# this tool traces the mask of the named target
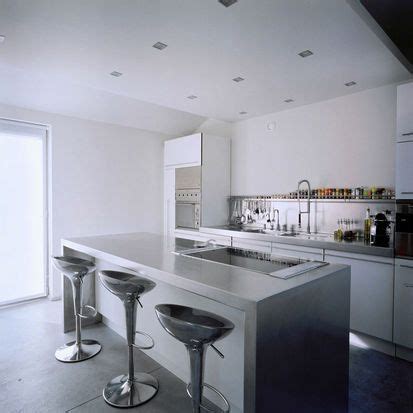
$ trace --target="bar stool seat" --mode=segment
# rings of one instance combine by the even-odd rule
[[[118,297],[123,303],[125,309],[126,323],[126,331],[128,347],[129,363],[129,373],[124,375],[117,376],[108,383],[103,391],[104,400],[110,405],[117,407],[133,407],[145,403],[155,396],[159,387],[157,379],[151,375],[146,373],[135,373],[134,368],[133,349],[136,348],[143,350],[151,349],[154,345],[153,339],[147,334],[140,331],[136,331],[136,316],[137,302],[141,305],[140,301],[140,297],[154,288],[156,284],[148,279],[129,273],[107,270],[99,272],[99,278],[104,287],[110,292]],[[144,347],[135,344],[135,334],[140,334],[146,336],[152,343]]]
[[[99,342],[95,340],[81,338],[81,319],[92,318],[97,315],[96,309],[88,305],[82,305],[82,286],[84,277],[89,274],[95,271],[95,264],[91,261],[75,257],[67,256],[54,256],[52,259],[54,266],[67,277],[71,283],[73,292],[74,310],[76,329],[76,339],[62,346],[56,350],[55,355],[56,359],[63,362],[78,362],[86,360],[98,354],[101,350],[101,346]]]
[[[203,387],[207,387],[219,396],[226,406],[226,412],[230,412],[230,407],[229,403],[223,394],[218,390],[212,386],[203,382],[204,358],[207,347],[210,346],[216,351],[221,358],[225,357],[213,344],[228,335],[234,329],[234,324],[225,318],[209,312],[194,308],[173,304],[160,304],[155,306],[155,310],[159,321],[166,331],[178,340],[185,344],[190,358],[191,381],[187,386],[187,393],[192,399],[193,413],[199,413],[202,407],[208,411],[212,411],[202,405],[202,399]]]

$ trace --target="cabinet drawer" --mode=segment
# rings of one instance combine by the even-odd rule
[[[323,260],[323,250],[318,248],[308,247],[278,243],[272,242],[272,253],[282,255],[291,256],[291,257],[307,259],[312,260]]]
[[[220,235],[206,234],[202,234],[196,231],[184,230],[175,230],[174,235],[175,233],[175,237],[180,238],[188,239],[198,241],[205,241],[212,240],[216,241],[217,244],[221,245],[230,246],[231,244],[231,237],[228,237]]]
[[[271,253],[271,242],[269,241],[252,240],[241,238],[232,238],[232,246],[235,247],[247,249],[261,252],[270,253]]]
[[[394,342],[405,347],[413,348],[413,261],[401,260],[396,260],[395,273],[394,306]]]

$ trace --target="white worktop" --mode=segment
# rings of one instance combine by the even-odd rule
[[[178,255],[172,252],[176,250],[175,239],[149,233],[129,233],[66,239],[62,240],[62,245],[103,260],[109,260],[118,265],[135,271],[139,269],[144,271],[151,278],[206,297],[233,307],[243,309],[264,299],[329,275],[346,266],[340,265],[329,265],[286,280],[279,279],[263,274],[236,267]]]

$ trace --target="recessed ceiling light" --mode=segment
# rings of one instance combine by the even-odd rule
[[[0,43],[3,43],[5,40],[5,36],[4,35],[0,35]]]
[[[217,1],[226,7],[228,7],[232,5],[238,1],[239,0],[219,0]]]
[[[111,76],[118,77],[122,76],[123,73],[116,71],[114,71],[110,73]]]
[[[168,45],[164,43],[160,42],[156,42],[152,47],[157,48],[155,49],[161,50],[165,49]]]
[[[245,115],[249,112],[244,111],[240,111],[239,114],[241,115]]]
[[[348,87],[353,86],[357,84],[355,81],[352,81],[345,83],[345,87],[346,86]]]
[[[286,103],[290,103],[294,102],[294,100],[290,98],[287,99],[283,101]]]
[[[304,58],[309,56],[313,55],[313,52],[310,50],[305,50],[297,54],[300,56]]]
[[[244,78],[240,77],[236,77],[232,79],[234,82],[241,82],[245,80]]]
[[[187,98],[192,100],[197,98],[197,96],[195,95],[190,95],[188,96],[187,97]]]

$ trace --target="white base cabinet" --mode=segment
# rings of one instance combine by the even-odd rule
[[[346,264],[351,266],[351,292],[350,325],[351,329],[360,332],[389,341],[393,341],[393,299],[394,267],[392,258],[376,257],[360,254],[352,254],[326,250],[325,255],[325,261],[333,263],[337,263]]]
[[[413,260],[396,259],[395,264],[395,277],[394,300],[394,342],[399,345],[413,349]]]

